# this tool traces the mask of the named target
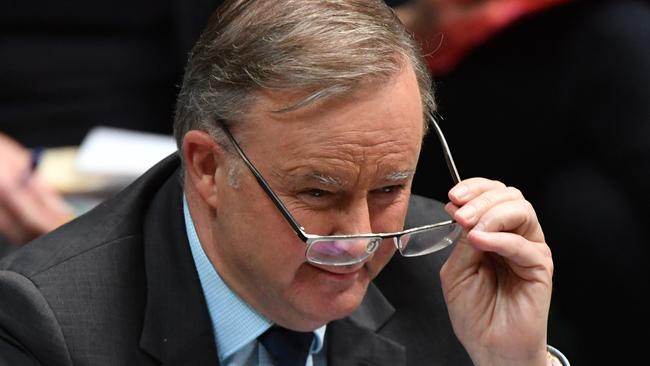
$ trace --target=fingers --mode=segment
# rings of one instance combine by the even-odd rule
[[[518,234],[533,242],[545,242],[544,235],[532,205],[522,197],[522,198],[510,201],[503,201],[484,211],[478,222],[474,226],[472,231],[496,232],[510,232]]]
[[[449,196],[451,202],[447,204],[446,209],[453,218],[468,231],[466,239],[473,249],[483,252],[493,252],[507,259],[517,266],[527,267],[537,265],[552,269],[550,250],[545,243],[544,235],[532,205],[526,200],[518,189],[506,186],[501,182],[479,178],[473,178],[462,181],[450,191]],[[468,251],[468,255],[476,260],[476,255],[468,247],[460,251]]]
[[[25,177],[25,173],[29,172],[30,166],[30,154],[28,150],[7,136],[0,133],[0,187],[6,187],[16,185],[19,181]]]
[[[25,234],[23,228],[20,226],[15,224],[15,219],[12,217],[4,210],[0,206],[0,235],[4,236],[9,242],[18,244],[19,243],[24,243]]]
[[[64,202],[61,197],[40,181],[37,177],[33,176],[21,184],[0,188],[0,231],[10,240],[15,243],[21,244],[52,230],[64,223],[71,217],[72,211]]]
[[[451,202],[447,206],[447,210],[454,219],[468,230],[474,228],[485,231],[509,231],[517,233],[535,241],[545,241],[535,212],[531,204],[525,199],[520,191],[513,187],[506,187],[503,183],[480,178],[471,178],[460,183],[450,191],[449,195]]]
[[[476,224],[478,218],[485,210],[498,203],[507,200],[514,200],[522,197],[521,193],[514,188],[508,188],[501,182],[489,180],[481,178],[471,178],[461,182],[453,188],[449,193],[450,202],[460,208],[456,214],[456,220],[464,226]]]
[[[519,276],[529,280],[539,279],[536,273],[530,273],[531,269],[541,270],[548,273],[541,277],[551,277],[553,269],[551,254],[549,247],[545,245],[534,245],[523,237],[517,234],[505,232],[488,232],[473,230],[468,235],[468,239],[476,249],[486,252],[491,252],[505,258],[511,263],[511,267],[517,271],[517,267],[526,270],[516,272]]]
[[[45,208],[48,212],[57,217],[63,216],[68,216],[72,214],[72,210],[65,202],[59,193],[58,193],[42,180],[38,174],[33,177],[31,184],[34,194],[41,207]]]

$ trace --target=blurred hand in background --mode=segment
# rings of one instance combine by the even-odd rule
[[[72,214],[72,210],[66,204],[60,195],[45,184],[34,170],[31,153],[21,145],[5,135],[0,133],[0,236],[4,236],[10,243],[20,245],[56,228],[68,220]]]

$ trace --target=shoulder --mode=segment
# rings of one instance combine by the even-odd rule
[[[143,239],[146,220],[157,213],[150,213],[149,207],[165,182],[177,179],[178,160],[163,162],[122,192],[76,220],[34,241],[0,261],[0,354],[32,355],[42,364],[54,365],[71,364],[67,346],[71,343],[71,350],[90,358],[112,352],[111,347],[93,346],[89,344],[98,341],[108,345],[118,342],[129,342],[136,345],[146,294],[146,283]],[[0,365],[6,360],[0,356]]]
[[[3,299],[0,308],[0,364],[18,364],[23,365],[40,364],[71,364],[70,356],[64,340],[61,328],[47,302],[35,285],[27,278],[15,272],[0,270],[0,298]]]
[[[69,223],[35,240],[0,260],[0,270],[14,271],[30,278],[62,266],[68,266],[79,260],[93,262],[93,258],[101,253],[124,244],[139,240],[142,235],[144,217],[155,195],[163,184],[170,179],[177,179],[179,162],[177,156],[170,156],[154,167],[128,187],[88,212]]]

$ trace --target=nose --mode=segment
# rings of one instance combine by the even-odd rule
[[[378,245],[373,241],[369,243],[368,239],[358,238],[343,238],[339,239],[333,239],[319,240],[311,244],[307,251],[307,258],[310,262],[321,265],[344,266],[352,265],[355,266],[366,261],[372,256]],[[357,199],[344,206],[340,206],[336,211],[332,211],[327,219],[329,225],[329,229],[326,235],[332,236],[339,235],[349,235],[366,234],[372,232],[368,205],[365,199]]]
[[[332,235],[341,235],[366,234],[372,232],[372,226],[369,208],[366,197],[355,200],[342,208],[340,212],[336,214],[336,223],[333,229]]]

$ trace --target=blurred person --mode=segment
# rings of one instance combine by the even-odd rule
[[[0,166],[0,232],[13,243],[23,243],[55,228],[67,221],[73,213],[58,195],[47,186],[33,170],[33,161],[30,152],[8,137],[0,133],[0,155],[2,159]]]
[[[429,115],[435,110],[429,75],[419,49],[392,11],[381,1],[242,1],[228,1],[214,14],[192,53],[178,99],[174,129],[180,152],[165,159],[128,188],[85,215],[40,238],[0,261],[0,363],[16,365],[143,365],[166,364],[201,365],[419,365],[426,364],[479,365],[559,365],[563,356],[546,344],[548,312],[551,297],[553,261],[535,212],[519,190],[485,178],[460,179],[439,127]],[[451,163],[441,180],[453,177],[447,206],[409,193],[427,127],[444,143],[443,156]]]
[[[428,50],[428,64],[435,80],[441,123],[455,152],[457,162],[468,174],[480,176],[487,174],[525,189],[545,228],[547,239],[557,258],[551,324],[559,324],[549,334],[552,343],[566,350],[572,362],[579,364],[616,364],[635,363],[644,357],[644,337],[625,336],[632,328],[642,333],[647,327],[648,258],[647,239],[650,235],[650,196],[647,192],[650,181],[650,11],[647,1],[556,1],[493,0],[489,1],[424,0],[418,3],[402,4],[398,11]],[[434,196],[445,189],[431,172],[438,162],[425,152],[432,141],[429,135],[412,191],[427,196]],[[594,352],[593,345],[604,342],[609,349],[626,349],[626,352]]]
[[[142,131],[171,134],[173,107],[188,51],[196,40],[209,15],[221,1],[217,0],[175,0],[161,1],[143,0],[90,2],[76,0],[63,3],[44,1],[7,3],[0,14],[2,67],[0,78],[0,174],[0,253],[5,240],[13,244],[22,244],[53,229],[68,219],[72,209],[66,205],[62,198],[35,175],[29,180],[24,179],[29,170],[29,149],[78,145],[92,127],[102,125]]]

